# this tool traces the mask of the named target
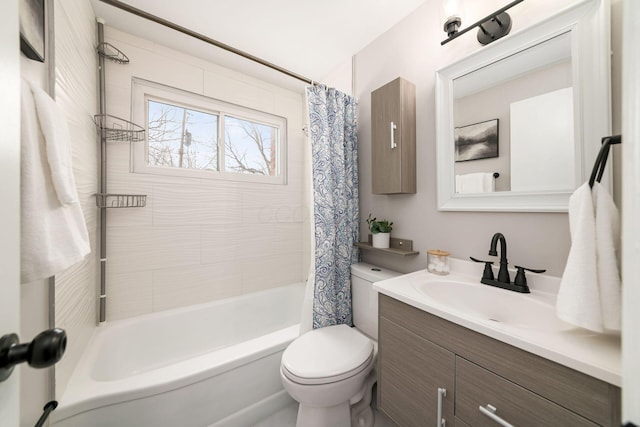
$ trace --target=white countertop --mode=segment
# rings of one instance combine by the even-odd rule
[[[619,336],[599,334],[569,325],[555,318],[555,301],[560,279],[553,276],[527,274],[531,294],[524,294],[480,284],[483,265],[460,260],[451,260],[452,274],[445,276],[438,276],[423,270],[374,283],[373,287],[379,292],[417,308],[467,328],[599,379],[611,384],[621,387],[621,345]],[[498,322],[459,307],[451,307],[442,299],[434,298],[420,290],[420,285],[430,281],[453,282],[464,282],[474,287],[476,283],[484,291],[502,297],[507,297],[515,301],[522,301],[525,308],[529,304],[535,304],[538,312],[543,305],[545,319],[540,319],[541,324],[553,322],[553,327],[530,328],[525,326]],[[506,309],[496,303],[495,312]],[[506,291],[509,295],[500,294]]]

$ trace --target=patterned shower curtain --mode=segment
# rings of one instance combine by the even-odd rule
[[[335,89],[321,85],[307,88],[310,124],[310,137],[312,145],[312,165],[314,210],[315,250],[315,281],[313,305],[313,329],[339,324],[352,325],[352,315],[350,269],[351,264],[358,261],[358,249],[353,247],[353,243],[359,240],[359,213],[356,120],[356,102],[354,98]]]

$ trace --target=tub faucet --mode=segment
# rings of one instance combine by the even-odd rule
[[[508,270],[507,251],[506,239],[502,233],[495,233],[492,238],[490,248],[488,254],[492,256],[497,256],[497,242],[500,241],[500,266],[497,281],[503,283],[510,284],[510,278]]]

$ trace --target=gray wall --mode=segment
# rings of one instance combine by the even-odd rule
[[[357,54],[355,65],[355,94],[359,101],[358,126],[359,150],[361,229],[366,236],[365,219],[370,211],[375,216],[394,220],[394,229],[392,235],[413,240],[415,249],[421,254],[413,257],[400,257],[363,251],[363,260],[403,272],[426,268],[426,250],[436,248],[449,250],[454,258],[468,259],[469,255],[486,259],[491,236],[498,231],[507,236],[509,263],[539,268],[546,268],[551,275],[562,275],[570,245],[567,213],[497,213],[441,212],[437,210],[436,191],[435,126],[435,71],[440,68],[480,48],[473,31],[444,46],[439,43],[445,38],[440,17],[436,12],[440,1],[428,0],[425,4]],[[370,92],[400,75],[417,85],[417,195],[372,195],[371,190],[371,115]],[[567,1],[521,3],[510,11],[514,24],[512,31],[517,31],[547,17],[573,1]],[[467,2],[466,23],[473,22],[501,6],[500,2],[485,2],[481,5]],[[614,34],[614,55],[621,50]],[[613,105],[621,102],[614,91]],[[617,71],[613,76],[614,88],[619,78]],[[619,20],[618,14],[614,14],[614,19]],[[619,31],[615,25],[611,31]]]

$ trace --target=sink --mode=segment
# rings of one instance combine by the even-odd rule
[[[412,280],[413,287],[419,292],[437,304],[484,322],[491,322],[496,328],[500,326],[541,331],[563,331],[572,328],[557,318],[553,304],[533,294],[524,294],[480,284],[460,278],[448,278],[430,277],[425,280],[423,276],[422,280]]]
[[[588,330],[571,326],[558,319],[555,312],[555,304],[560,278],[543,275],[533,275],[528,278],[531,294],[524,294],[481,284],[480,279],[482,272],[477,264],[462,260],[451,259],[451,274],[444,276],[438,276],[425,270],[421,270],[374,283],[373,288],[381,294],[433,315],[526,351],[611,383],[618,385],[621,381],[620,336],[597,334]]]

